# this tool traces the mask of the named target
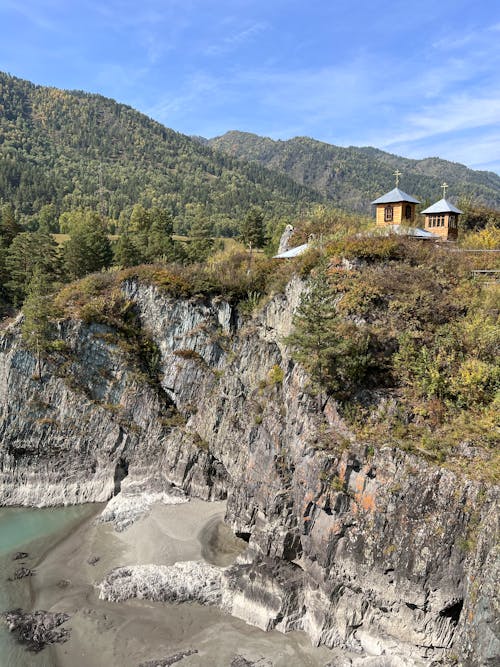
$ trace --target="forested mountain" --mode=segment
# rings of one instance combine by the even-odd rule
[[[470,170],[463,165],[436,158],[414,160],[396,156],[374,148],[339,147],[304,137],[298,137],[285,141],[278,141],[248,133],[232,131],[207,142],[215,149],[231,156],[255,162],[293,178],[297,183],[313,189],[327,198],[331,203],[346,209],[369,212],[371,201],[393,187],[393,172],[397,167],[403,174],[401,185],[403,190],[418,197],[423,202],[434,202],[441,197],[440,186],[444,179],[450,186],[450,197],[456,199],[461,196],[470,197],[478,203],[500,208],[500,177],[492,172]]]
[[[36,229],[37,214],[47,204],[52,204],[53,215],[81,208],[99,210],[104,217],[117,221],[123,212],[128,220],[134,205],[162,208],[172,215],[175,232],[189,232],[199,219],[208,222],[213,234],[235,234],[252,205],[261,206],[268,218],[293,214],[316,202],[330,203],[347,210],[369,212],[371,200],[392,187],[394,170],[397,166],[403,173],[402,187],[426,203],[439,197],[443,179],[450,183],[450,196],[468,195],[479,203],[500,207],[500,178],[493,173],[473,171],[461,165],[434,158],[418,161],[398,157],[373,148],[341,148],[307,138],[277,141],[242,132],[231,132],[211,140],[183,135],[165,127],[127,106],[98,95],[39,86],[0,72],[0,204],[12,204],[18,221]]]
[[[204,146],[198,141],[167,128],[129,107],[98,95],[39,86],[0,72],[0,201],[11,203],[23,220],[37,213],[44,204],[54,203],[58,212],[83,207],[96,209],[116,220],[122,211],[130,211],[133,205],[139,203],[146,207],[157,206],[167,209],[178,223],[187,218],[186,228],[194,216],[204,215],[221,226],[234,227],[234,221],[243,218],[251,205],[261,205],[269,214],[295,212],[302,204],[322,200],[321,196],[279,173],[273,173],[257,163],[245,163]]]

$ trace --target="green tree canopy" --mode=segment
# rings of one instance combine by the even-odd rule
[[[22,232],[15,237],[8,249],[5,261],[6,268],[9,273],[9,279],[7,285],[14,298],[14,302],[18,304],[22,302],[27,292],[27,288],[37,267],[43,272],[49,282],[57,280],[60,276],[60,260],[57,245],[51,235],[42,231],[35,232]]]
[[[7,289],[6,284],[8,280],[9,276],[6,265],[7,251],[4,245],[2,238],[0,236],[0,295],[4,300],[7,296]]]
[[[364,377],[369,362],[368,347],[368,337],[364,331],[353,323],[344,320],[338,315],[335,302],[336,296],[331,287],[325,264],[320,266],[309,284],[309,289],[303,296],[299,307],[294,318],[294,331],[285,342],[292,347],[294,359],[302,364],[311,377],[313,392],[318,393],[323,391],[338,398],[345,398],[353,392]]]
[[[114,247],[114,262],[117,266],[126,267],[135,266],[142,263],[144,259],[133,240],[132,235],[125,231],[119,238]]]
[[[112,253],[111,246],[102,221],[96,213],[92,215],[84,217],[73,230],[70,239],[65,243],[63,251],[65,268],[70,278],[79,278],[89,273],[95,272],[108,267],[112,261]]]
[[[24,317],[21,327],[22,336],[26,344],[37,356],[37,376],[41,377],[41,357],[43,352],[48,350],[50,346],[51,330],[50,317],[52,313],[52,301],[49,297],[51,286],[46,273],[40,266],[36,266],[27,289],[27,296],[23,308],[23,313]]]
[[[250,245],[254,248],[262,248],[265,244],[264,216],[262,210],[257,207],[252,207],[247,213],[241,227],[241,238],[245,244]]]
[[[214,241],[211,236],[212,232],[212,224],[203,214],[200,207],[192,219],[189,234],[192,240],[186,246],[186,252],[188,261],[195,262],[204,262],[211,253],[214,247]]]
[[[15,237],[17,235],[22,231],[22,227],[16,221],[14,210],[11,204],[5,204],[0,209],[0,236],[3,240],[5,246],[9,246]]]
[[[45,204],[40,210],[38,216],[38,230],[43,231],[47,233],[57,233],[59,230],[59,225],[56,208],[54,204]]]

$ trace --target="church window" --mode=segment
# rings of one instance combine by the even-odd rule
[[[384,221],[387,222],[392,222],[393,220],[393,207],[391,206],[386,206],[384,209]]]
[[[411,219],[412,215],[412,209],[411,205],[407,204],[405,207],[405,218],[409,220]]]

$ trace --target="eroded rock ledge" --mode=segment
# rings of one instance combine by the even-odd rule
[[[161,385],[144,382],[116,343],[109,327],[69,320],[60,323],[60,336],[67,346],[66,357],[55,354],[45,362],[41,379],[35,379],[35,358],[21,345],[16,324],[0,337],[0,505],[54,505],[107,500],[124,490],[137,488],[160,499],[174,494],[228,500],[226,522],[247,542],[251,557],[223,575],[232,599],[232,612],[261,627],[285,630],[302,627],[315,643],[361,649],[373,655],[401,656],[406,665],[428,663],[455,654],[464,665],[495,665],[500,650],[496,621],[498,605],[498,488],[486,487],[384,444],[370,451],[355,441],[329,402],[322,412],[304,389],[307,379],[292,362],[283,343],[303,286],[297,280],[252,318],[244,322],[224,299],[171,299],[153,287],[132,281],[123,286],[125,296],[135,303],[144,331],[159,346]],[[275,365],[283,370],[283,381],[276,381]]]

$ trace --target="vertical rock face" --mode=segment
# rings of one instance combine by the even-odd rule
[[[498,620],[498,488],[488,488],[381,443],[373,452],[355,442],[330,402],[322,411],[306,391],[307,379],[289,357],[283,343],[303,286],[298,280],[246,322],[222,299],[173,300],[151,287],[133,282],[124,285],[125,296],[134,301],[145,333],[157,344],[160,356],[161,383],[146,383],[116,344],[110,343],[110,328],[70,321],[61,324],[61,334],[68,351],[45,362],[41,380],[34,379],[35,360],[22,346],[15,326],[0,339],[0,504],[55,504],[107,500],[125,484],[152,493],[168,493],[175,487],[204,499],[228,498],[227,521],[248,544],[247,556],[225,573],[225,606],[236,616],[265,629],[305,629],[313,642],[364,650],[373,655],[401,655],[405,664],[425,664],[446,654],[457,654],[464,665],[494,665],[499,653]]]

